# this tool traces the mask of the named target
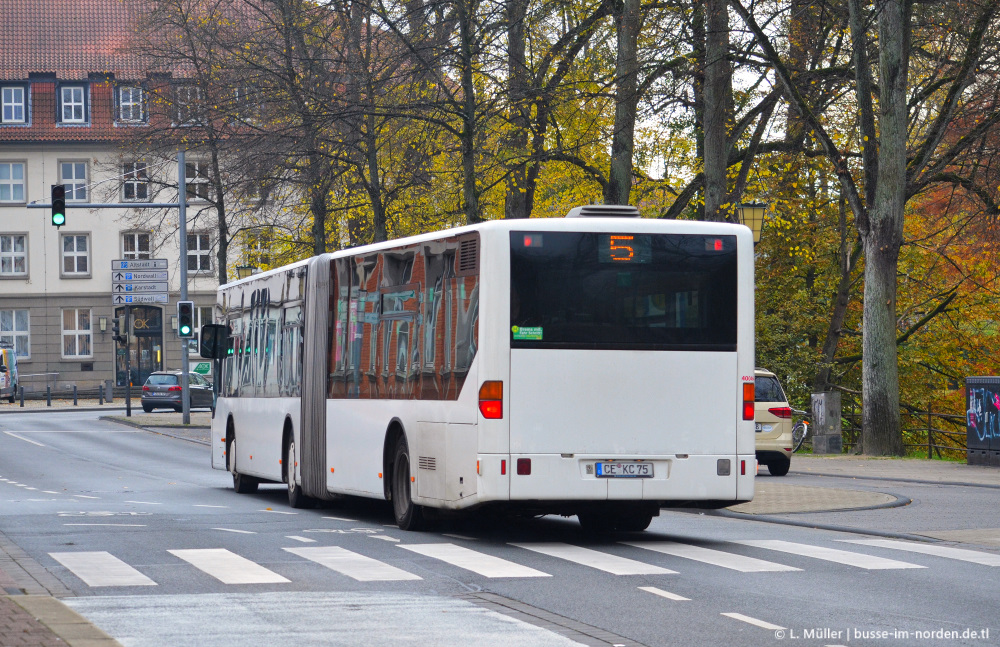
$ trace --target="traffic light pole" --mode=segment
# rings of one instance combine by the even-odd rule
[[[179,208],[180,258],[180,300],[187,300],[188,288],[187,284],[186,179],[185,154],[183,150],[177,152],[178,174],[178,201],[173,203],[134,202],[122,203],[72,203],[72,207],[93,209],[98,208],[132,209],[153,208]],[[189,339],[182,339],[181,361],[182,417],[183,424],[190,424],[190,397],[188,380],[189,360]],[[56,206],[70,206],[63,203],[64,191],[58,194],[54,184],[49,204],[33,203],[25,205],[29,209],[50,209]],[[131,416],[131,376],[129,363],[130,355],[126,346],[126,415]],[[59,223],[53,215],[52,224],[59,228],[66,223],[65,213],[68,209],[63,208],[63,217]],[[126,307],[126,324],[130,319],[130,308]]]
[[[186,176],[185,155],[184,151],[178,151],[178,185],[179,197],[178,202],[179,212],[180,260],[180,300],[185,302],[188,298],[187,291],[188,279],[187,256],[186,199]],[[190,424],[190,395],[188,374],[189,368],[189,338],[182,338],[181,361],[182,413],[182,424],[186,425]]]

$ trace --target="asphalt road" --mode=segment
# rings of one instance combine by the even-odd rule
[[[98,413],[50,412],[0,417],[0,531],[74,594],[64,601],[126,646],[383,645],[748,645],[979,645],[1000,643],[1000,623],[996,615],[1000,558],[997,551],[953,544],[934,545],[974,551],[936,556],[912,551],[916,543],[868,545],[873,536],[666,510],[646,532],[589,538],[573,519],[478,518],[440,522],[424,533],[398,531],[385,502],[351,500],[315,510],[292,510],[281,486],[265,486],[255,495],[235,495],[228,474],[210,469],[207,446],[98,420]],[[854,487],[896,492],[927,503],[905,511],[840,512],[823,514],[824,523],[879,526],[887,516],[914,529],[935,522],[935,515],[970,514],[960,497],[974,497],[968,505],[990,506],[997,491],[854,482]],[[848,480],[798,476],[799,483],[843,487]]]

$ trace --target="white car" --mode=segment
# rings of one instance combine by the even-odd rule
[[[770,475],[783,476],[788,473],[792,451],[792,412],[777,377],[769,371],[757,368],[755,372],[755,419],[756,457],[759,465],[767,465]]]

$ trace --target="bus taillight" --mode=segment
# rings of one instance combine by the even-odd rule
[[[479,393],[479,409],[484,418],[489,419],[501,419],[503,414],[503,385],[502,381],[485,381],[481,386]]]
[[[755,394],[755,386],[753,382],[743,383],[743,420],[754,420],[755,416],[754,404]]]

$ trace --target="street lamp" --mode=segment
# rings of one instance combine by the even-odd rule
[[[741,204],[738,208],[738,212],[740,223],[750,228],[753,233],[753,241],[755,245],[759,243],[763,224],[764,214],[768,204],[755,202],[751,203]]]
[[[255,267],[248,265],[241,265],[236,267],[237,278],[242,279],[246,278],[250,276],[254,273]]]

